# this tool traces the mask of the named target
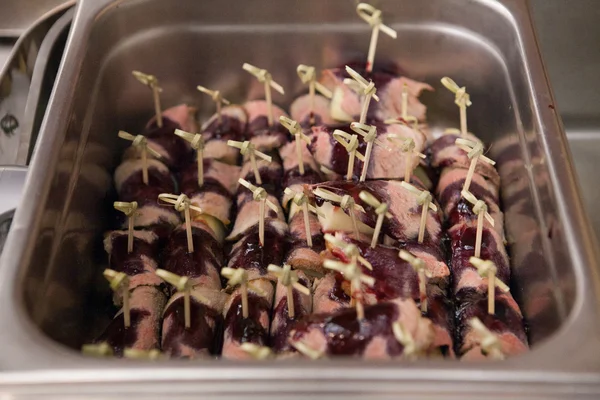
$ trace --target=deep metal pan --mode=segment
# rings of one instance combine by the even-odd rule
[[[600,388],[600,325],[596,250],[581,202],[566,141],[556,114],[532,27],[527,3],[522,0],[463,0],[379,1],[375,4],[385,11],[385,21],[399,32],[396,42],[382,36],[378,48],[378,57],[399,63],[408,76],[434,84],[438,92],[423,99],[429,106],[429,120],[434,131],[457,123],[455,105],[437,82],[444,74],[469,87],[474,104],[469,110],[470,128],[491,145],[493,157],[510,155],[513,171],[520,171],[520,203],[504,195],[508,235],[514,262],[514,291],[529,322],[532,350],[525,355],[502,362],[475,364],[447,361],[376,363],[345,360],[273,362],[169,361],[148,364],[121,360],[99,360],[83,357],[76,349],[97,332],[106,315],[88,302],[99,294],[94,283],[101,273],[104,257],[98,249],[102,232],[109,227],[105,217],[113,172],[123,147],[114,134],[119,129],[135,130],[153,114],[148,91],[129,76],[132,69],[147,71],[160,77],[166,106],[186,101],[198,104],[207,115],[212,106],[194,90],[197,83],[220,88],[228,99],[242,101],[251,93],[251,78],[240,71],[244,61],[269,69],[289,95],[274,100],[286,106],[301,88],[294,71],[299,62],[327,68],[365,55],[370,28],[355,16],[354,2],[345,0],[288,2],[278,0],[240,1],[83,0],[78,6],[71,36],[35,154],[23,204],[18,211],[0,264],[0,334],[3,341],[0,381],[12,392],[61,394],[89,393],[167,396],[285,396],[319,394],[368,397],[405,395],[410,398],[555,397],[596,396]],[[505,179],[501,191],[510,192]]]

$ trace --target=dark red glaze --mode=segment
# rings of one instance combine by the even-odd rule
[[[179,124],[167,118],[163,118],[163,126],[159,128],[155,123],[152,124],[145,130],[144,135],[149,138],[150,146],[155,143],[161,146],[169,156],[169,160],[166,159],[162,162],[168,162],[169,166],[175,170],[179,169],[188,163],[192,153],[189,145],[185,140],[174,134],[175,129],[181,129]]]
[[[313,126],[317,126],[322,125],[323,118],[320,115],[310,111],[309,115],[299,122],[300,126],[306,130],[308,129]],[[307,133],[306,131],[304,132]]]
[[[282,125],[278,122],[276,120],[270,128],[268,122],[268,118],[266,115],[262,115],[255,118],[248,124],[247,131],[247,137],[251,138],[264,135],[273,136],[277,136],[282,143],[287,142],[289,137],[289,131]]]
[[[162,340],[162,350],[167,353],[172,357],[182,357],[181,347],[189,347],[199,352],[205,350],[212,354],[216,354],[216,350],[214,345],[217,332],[223,320],[222,314],[198,301],[192,296],[190,300],[190,309],[191,319],[189,328],[185,329],[184,297],[181,297],[172,302],[165,310],[163,316],[163,320],[172,319],[168,330],[163,330],[167,327],[163,325]],[[212,320],[213,326],[212,328],[207,324],[207,320]]]
[[[528,343],[522,317],[510,306],[500,294],[496,290],[495,303],[495,314],[492,315],[488,314],[488,310],[487,289],[483,291],[479,291],[473,288],[465,288],[456,293],[456,306],[455,315],[457,324],[456,337],[456,344],[462,343],[466,332],[470,329],[469,320],[476,317],[480,319],[488,329],[499,334],[506,332],[511,332],[524,343]]]
[[[220,125],[217,118],[214,119],[209,126],[204,129],[203,134],[206,141],[215,140],[220,140],[224,141],[231,140],[242,141],[246,139],[246,134],[247,124],[236,118],[226,115],[222,115],[222,120]]]
[[[300,172],[298,167],[285,171],[283,176],[282,187],[286,188],[287,187],[298,184],[315,184],[323,181],[321,174],[309,167],[305,163],[304,168],[305,170],[303,176]]]
[[[248,270],[258,270],[262,276],[267,274],[267,268],[269,264],[281,265],[283,258],[286,253],[286,240],[285,236],[278,233],[267,221],[265,225],[264,236],[265,241],[264,246],[260,246],[259,241],[259,227],[256,225],[248,229],[243,237],[238,241],[239,245],[230,253],[230,260],[236,260],[228,267],[235,268],[240,268]]]
[[[387,354],[393,357],[402,354],[403,347],[395,338],[392,331],[392,324],[398,319],[398,307],[393,303],[383,303],[364,307],[365,317],[362,321],[357,320],[356,311],[352,308],[343,309],[333,314],[313,314],[295,324],[292,340],[301,340],[303,335],[308,333],[309,329],[320,329],[328,340],[326,354],[331,355],[347,356],[362,355],[369,342],[377,336],[387,339]]]
[[[263,184],[258,185],[256,181],[253,169],[250,169],[248,173],[243,178],[254,185],[262,187],[264,189],[270,194],[278,198],[282,191],[281,185],[283,173],[283,168],[280,162],[274,160],[267,166],[259,167],[259,173]],[[251,193],[246,187],[239,185],[237,193]]]
[[[452,275],[456,277],[460,276],[463,270],[467,268],[475,269],[469,262],[470,257],[474,256],[476,236],[476,227],[465,226],[449,233],[451,241],[451,264],[450,266]],[[497,268],[497,272],[496,277],[506,283],[510,283],[510,268],[505,259],[500,252],[498,246],[503,244],[496,242],[496,236],[493,235],[488,228],[483,228],[482,235],[481,254],[480,258],[484,260],[490,260],[494,262]]]
[[[331,159],[329,162],[329,168],[338,174],[345,176],[347,172],[349,159],[348,153],[344,146],[335,140],[332,133],[337,129],[339,129],[349,133],[354,133],[350,128],[350,124],[343,123],[341,124],[329,125],[320,127],[329,134],[329,138],[332,148]],[[362,167],[362,162],[355,157],[355,161],[353,173],[353,179],[357,179],[360,175]],[[316,151],[316,141],[317,137],[313,136],[311,144],[307,146],[309,150],[313,155]],[[358,148],[358,151],[363,155],[367,146],[364,141],[360,141]]]
[[[144,263],[141,257],[144,256],[152,260],[156,260],[158,248],[157,241],[151,244],[134,236],[133,245],[133,251],[130,253],[127,252],[128,242],[128,234],[124,234],[112,238],[112,250],[109,256],[110,264],[110,268],[119,272],[123,272],[128,275],[132,276],[137,274],[144,273]]]
[[[451,147],[456,146],[455,140],[461,137],[453,134],[445,134],[437,139],[429,146],[428,151],[432,156],[434,158],[443,150],[447,148],[447,147]],[[439,168],[443,168],[449,165],[434,165],[434,167]]]
[[[130,327],[125,329],[124,320],[124,315],[120,314],[113,319],[102,334],[94,341],[97,343],[106,342],[111,346],[115,355],[122,356],[125,348],[133,347],[138,340],[139,333],[137,329],[140,322],[151,315],[150,311],[142,309],[132,308],[130,311]]]
[[[205,159],[203,162],[204,174],[205,174],[203,187],[199,187],[198,182],[198,173],[197,162],[195,160],[182,170],[180,174],[180,191],[190,197],[191,197],[198,193],[203,193],[212,192],[225,197],[231,197],[231,195],[227,189],[216,179],[206,176],[208,172],[209,172],[214,161],[210,159]]]
[[[127,202],[137,201],[139,206],[146,204],[156,204],[159,194],[164,193],[175,193],[177,188],[174,177],[169,173],[161,173],[158,169],[150,167],[148,170],[148,185],[144,184],[143,179],[143,173],[141,169],[123,182],[119,196],[119,200]]]
[[[273,312],[273,321],[276,316],[280,316],[278,324],[271,333],[270,345],[273,350],[278,353],[280,352],[295,351],[288,341],[289,335],[296,322],[300,320],[309,314],[308,310],[305,309],[302,304],[301,294],[294,290],[293,294],[294,308],[294,316],[292,319],[289,315],[287,296],[282,297],[277,305],[275,305]],[[300,283],[308,287],[310,286],[309,282],[301,279]]]
[[[465,182],[465,179],[460,179],[445,187],[441,194],[438,196],[438,200],[444,208],[447,204],[459,197],[461,197],[461,192]],[[490,202],[497,204],[499,203],[499,199],[492,192],[475,182],[471,182],[469,190],[476,198],[484,200],[489,207]]]
[[[166,246],[163,251],[163,268],[178,275],[192,278],[204,275],[208,275],[208,268],[216,269],[217,275],[225,260],[224,258],[222,245],[207,231],[192,225],[192,234],[194,249],[193,253],[188,253],[186,229],[179,228],[173,231]]]
[[[333,286],[329,292],[328,291],[328,296],[331,300],[344,305],[348,304],[351,300],[350,291],[350,286],[349,284],[340,273],[335,272],[335,282]]]
[[[225,317],[225,332],[230,334],[233,341],[241,343],[249,342],[263,346],[266,346],[268,342],[268,327],[263,327],[260,323],[260,317],[263,312],[269,315],[271,310],[271,304],[266,299],[251,292],[248,292],[248,318],[243,318],[242,300],[241,295],[237,294],[230,306]]]
[[[178,123],[174,121],[169,118],[163,116],[162,121],[162,127],[158,127],[156,120],[152,121],[144,130],[142,134],[148,138],[155,138],[165,136],[173,136],[175,129],[181,129],[181,127]]]
[[[306,240],[305,234],[303,231],[302,237],[288,235],[288,253],[290,253],[294,250],[300,248],[308,247]],[[316,252],[319,253],[325,249],[325,241],[321,230],[313,232],[311,230],[312,245],[311,249]]]

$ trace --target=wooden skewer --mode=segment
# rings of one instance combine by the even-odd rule
[[[404,120],[407,120],[409,116],[408,113],[408,84],[404,83],[402,88],[402,92],[401,115]]]
[[[248,306],[248,274],[246,270],[240,268],[234,269],[235,268],[223,267],[220,274],[227,278],[228,278],[228,286],[237,286],[239,284],[242,298],[242,310],[244,318],[248,318],[249,313]]]
[[[124,357],[129,359],[152,360],[158,360],[164,357],[160,350],[156,349],[147,350],[143,350],[131,348],[125,348],[123,355]]]
[[[368,269],[372,271],[373,267],[370,262],[360,255],[360,251],[358,247],[354,244],[346,242],[332,235],[333,234],[325,233],[324,238],[328,243],[341,249],[347,257],[351,259],[351,262],[355,263],[359,263]]]
[[[309,215],[309,211],[321,216],[324,216],[318,209],[309,203],[308,196],[301,192],[296,192],[288,187],[284,191],[285,194],[289,196],[293,196],[292,201],[298,206],[302,208],[303,215],[306,235],[307,237],[307,245],[312,248],[312,235],[310,227]],[[290,219],[292,215],[292,210],[290,210]]]
[[[299,352],[305,356],[310,358],[310,359],[314,360],[318,359],[322,357],[324,353],[321,351],[315,350],[305,343],[301,341],[295,341],[288,339],[289,344],[293,347]]]
[[[97,344],[86,344],[82,346],[82,353],[93,356],[98,357],[105,357],[114,355],[113,348],[106,342],[102,342]]]
[[[416,156],[422,159],[426,159],[426,156],[416,150],[416,144],[412,138],[402,138],[394,134],[390,134],[387,138],[389,141],[399,143],[401,147],[400,146],[400,150],[408,156],[405,162],[404,181],[410,183],[411,177],[413,170],[412,166],[413,162],[413,157]]]
[[[367,172],[370,159],[374,144],[377,144],[387,150],[387,146],[383,142],[377,139],[377,131],[376,126],[370,125],[366,125],[361,123],[353,122],[350,126],[352,130],[362,136],[364,141],[368,144],[365,153],[363,167],[359,181],[364,182],[366,179]]]
[[[268,265],[268,271],[276,276],[281,284],[287,288],[287,298],[288,314],[290,318],[294,318],[295,314],[295,308],[293,296],[293,288],[308,296],[310,295],[310,289],[306,287],[299,282],[298,273],[292,270],[290,264],[284,264],[283,268],[273,264]]]
[[[395,40],[397,37],[396,31],[383,23],[381,17],[381,11],[366,3],[359,3],[357,6],[357,14],[370,25],[372,29],[372,33],[369,48],[366,69],[367,72],[371,72],[373,68],[375,55],[379,33],[381,31]]]
[[[177,275],[169,271],[162,269],[156,269],[156,275],[176,288],[177,291],[184,293],[184,312],[185,328],[188,329],[191,325],[191,291],[193,284],[191,280],[187,277]],[[194,296],[206,304],[208,304],[209,300],[195,292]]]
[[[455,142],[457,146],[466,152],[468,157],[471,161],[465,181],[463,188],[463,191],[468,192],[470,188],[470,186],[475,170],[478,161],[481,160],[491,165],[495,165],[495,161],[483,155],[483,145],[481,142],[477,142],[462,138],[457,138]]]
[[[419,286],[421,305],[421,312],[427,312],[427,308],[428,304],[426,286],[427,282],[427,278],[431,277],[430,273],[426,269],[426,263],[421,259],[415,256],[409,252],[405,250],[400,250],[399,257],[403,260],[409,263],[418,274],[419,280]]]
[[[485,326],[481,320],[475,317],[469,320],[469,323],[474,331],[480,336],[480,346],[483,352],[487,355],[494,359],[501,360],[505,359],[505,356],[502,350],[502,346],[500,341],[497,335],[493,333]]]
[[[197,165],[198,183],[199,187],[202,187],[204,183],[203,156],[204,152],[205,144],[202,134],[195,134],[184,131],[179,129],[175,129],[174,133],[178,136],[189,142],[191,145],[192,149],[196,150],[197,154]]]
[[[199,207],[192,205],[189,198],[184,194],[177,195],[173,194],[163,193],[158,196],[159,205],[161,201],[170,205],[173,205],[176,211],[184,213],[187,237],[188,253],[192,253],[194,250],[194,246],[192,234],[192,230],[190,214],[190,209],[202,214],[203,210]]]
[[[240,149],[240,153],[244,156],[248,155],[250,159],[253,170],[255,177],[256,183],[260,185],[262,184],[262,180],[260,176],[259,170],[257,166],[256,158],[257,156],[262,159],[268,162],[268,163],[272,162],[272,157],[260,151],[255,148],[254,144],[248,141],[241,142],[232,140],[228,140],[226,145]]]
[[[372,239],[371,244],[371,248],[375,248],[377,244],[379,235],[383,224],[384,217],[392,218],[392,214],[388,210],[389,207],[387,203],[383,203],[378,200],[375,196],[368,192],[363,190],[359,194],[360,199],[375,209],[375,213],[378,215],[375,228]]]
[[[346,65],[346,70],[352,79],[348,78],[344,79],[344,83],[350,86],[354,90],[360,88],[359,92],[364,96],[362,101],[362,105],[359,123],[364,124],[366,121],[367,114],[369,107],[371,99],[373,99],[379,102],[379,98],[376,94],[377,89],[372,81],[366,82],[368,81],[364,78],[357,72],[350,67]]]
[[[122,272],[118,272],[111,269],[105,269],[103,273],[104,276],[108,281],[112,290],[116,292],[121,292],[123,300],[123,308],[124,324],[125,328],[129,328],[131,324],[130,312],[129,295],[129,276]]]
[[[418,238],[418,243],[423,243],[427,219],[427,213],[430,208],[433,212],[437,212],[437,207],[432,201],[432,196],[430,192],[425,190],[421,191],[409,183],[405,181],[401,182],[401,186],[408,190],[417,197],[417,204],[422,206],[422,210]]]
[[[142,158],[142,169],[143,183],[147,185],[149,180],[148,174],[148,170],[147,153],[150,153],[153,157],[157,158],[161,158],[160,154],[148,145],[147,138],[142,135],[133,135],[124,131],[119,131],[118,134],[119,137],[126,140],[132,141],[132,146],[140,149]]]
[[[460,112],[460,125],[461,135],[467,135],[467,115],[466,111],[467,107],[472,105],[469,94],[466,91],[466,87],[459,87],[452,79],[448,77],[444,77],[441,81],[444,86],[449,90],[455,94],[455,104],[458,105]]]
[[[270,208],[277,213],[279,212],[277,206],[268,199],[268,194],[264,188],[253,185],[249,182],[242,178],[238,179],[238,183],[250,190],[253,194],[253,199],[259,202],[259,210],[260,214],[259,219],[259,239],[261,247],[264,246],[264,237],[265,215],[265,204]]]
[[[357,220],[355,212],[357,210],[364,213],[365,211],[363,207],[355,203],[354,199],[349,195],[347,194],[343,196],[338,195],[328,190],[322,188],[318,188],[313,190],[313,194],[324,199],[328,201],[339,203],[341,208],[348,213],[352,221],[354,231],[355,239],[360,241],[360,235],[358,227]]]
[[[273,357],[273,352],[269,347],[256,345],[255,343],[246,342],[241,344],[240,348],[247,353],[253,358],[257,360],[265,360]]]
[[[151,88],[152,91],[155,110],[157,125],[158,127],[162,127],[163,123],[161,107],[159,93],[163,91],[158,85],[158,79],[153,75],[143,73],[139,71],[132,71],[133,76],[140,82],[145,85]]]
[[[326,268],[340,272],[351,284],[353,297],[356,301],[357,320],[364,320],[364,307],[362,301],[362,285],[365,284],[372,287],[375,283],[375,279],[362,273],[360,266],[355,262],[345,263],[332,260],[325,260],[322,265]]]
[[[348,167],[347,169],[346,180],[352,180],[355,158],[357,158],[364,162],[365,158],[363,156],[358,150],[359,143],[358,140],[358,135],[355,134],[351,135],[341,130],[337,129],[333,133],[333,138],[343,146],[347,151],[349,155]]]
[[[488,314],[495,314],[495,288],[497,287],[505,293],[510,291],[510,288],[502,281],[496,278],[497,268],[495,264],[490,260],[483,260],[477,257],[470,257],[469,261],[473,266],[477,268],[478,274],[482,277],[487,277],[488,281]]]
[[[282,125],[294,136],[295,140],[299,169],[301,175],[304,175],[304,163],[302,155],[302,145],[301,141],[303,141],[307,144],[311,144],[311,139],[303,133],[303,129],[298,122],[284,116],[280,116],[279,120]]]
[[[403,345],[404,349],[402,355],[410,360],[415,359],[418,355],[418,349],[415,341],[411,333],[405,327],[400,321],[397,321],[392,324],[392,329],[394,336],[399,343]]]
[[[488,212],[488,208],[486,203],[482,200],[477,199],[472,193],[465,191],[461,191],[461,195],[468,201],[473,205],[473,211],[477,216],[477,225],[476,238],[475,251],[474,253],[475,257],[480,258],[481,254],[481,249],[483,229],[484,216],[493,228],[495,224],[494,220]]]
[[[311,125],[315,123],[314,115],[315,103],[315,90],[325,97],[330,99],[334,96],[331,91],[323,85],[318,82],[316,78],[316,71],[314,67],[302,64],[297,66],[297,73],[303,83],[309,85],[310,107],[310,123]]]
[[[222,104],[228,105],[231,103],[227,99],[223,98],[221,92],[217,90],[210,90],[202,86],[198,85],[197,90],[210,96],[216,105],[217,113],[217,121],[220,126],[222,122]]]
[[[134,201],[132,202],[125,202],[117,201],[112,204],[116,210],[123,212],[128,219],[128,241],[127,252],[130,253],[133,251],[133,244],[134,234],[133,236],[135,221],[135,216],[138,205],[138,203]]]
[[[284,91],[283,87],[274,81],[272,80],[272,76],[267,70],[259,68],[247,63],[243,63],[243,69],[255,76],[259,82],[264,83],[264,88],[265,94],[268,110],[268,123],[270,127],[273,125],[273,113],[272,109],[271,88],[275,89],[278,92],[283,95]]]

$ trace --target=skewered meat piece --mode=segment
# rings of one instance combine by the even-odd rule
[[[392,218],[385,218],[381,231],[396,241],[405,242],[417,240],[420,223],[422,205],[418,205],[416,196],[401,186],[401,182],[395,181],[378,180],[359,183],[349,182],[327,182],[311,186],[311,190],[319,187],[329,190],[342,196],[349,193],[357,204],[362,204],[358,194],[363,190],[370,192],[381,202],[388,204]],[[338,206],[325,201],[317,207],[326,217],[319,216],[323,232],[333,232],[337,231],[352,232],[353,226],[350,217]],[[428,212],[425,231],[424,243],[440,243],[442,233],[440,213]],[[377,216],[371,206],[363,205],[366,212],[355,211],[355,214],[360,221],[358,225],[360,232],[371,235],[376,222]]]
[[[201,208],[204,214],[210,215],[218,219],[225,225],[229,224],[231,217],[231,209],[237,185],[237,177],[240,172],[240,167],[228,164],[212,159],[206,159],[203,161],[204,175],[204,182],[202,187],[198,187],[198,170],[196,162],[192,163],[182,171],[180,180],[181,184],[181,192],[186,194],[190,199],[191,203]]]
[[[122,162],[117,168],[114,175],[115,186],[118,194],[121,201],[137,201],[139,205],[150,203],[156,203],[158,194],[163,193],[175,193],[176,185],[174,178],[166,165],[159,161],[152,159],[148,159],[148,184],[143,184],[143,165],[142,160],[136,159],[129,159]],[[156,197],[153,193],[157,193]]]
[[[226,239],[230,241],[236,241],[250,229],[254,227],[258,227],[260,216],[260,207],[259,202],[255,201],[251,192],[247,192],[238,194],[238,213],[231,233]],[[267,206],[265,206],[265,232],[267,226],[271,223],[279,229],[285,229],[287,232],[287,226],[284,221],[284,214],[278,201],[275,196],[269,195],[267,199],[277,206],[278,212],[273,211]]]
[[[314,108],[311,112],[311,102],[310,95],[306,94],[298,97],[294,100],[290,106],[290,110],[291,118],[299,123],[304,129],[312,126],[335,124],[335,120],[330,116],[330,100],[323,96],[315,94],[314,99]],[[311,124],[311,117],[314,122]]]
[[[278,159],[273,159],[270,163],[261,159],[255,160],[261,178],[262,184],[258,184],[255,178],[254,172],[252,164],[249,160],[246,160],[238,176],[253,184],[253,185],[262,187],[270,194],[277,197],[281,191],[281,186],[283,171],[282,166]],[[237,185],[237,178],[236,180],[238,199],[238,207],[239,205],[239,194],[252,196],[252,193],[246,188],[241,185]]]
[[[276,288],[275,299],[270,334],[270,344],[274,352],[284,357],[289,355],[295,353],[295,349],[288,343],[289,334],[295,323],[311,313],[312,305],[312,296],[304,294],[293,288],[294,314],[293,319],[289,314],[287,293],[288,293],[287,287],[278,281]],[[310,289],[310,281],[300,270],[298,273],[299,283]]]
[[[402,96],[403,86],[407,84],[408,94],[408,115],[416,117],[420,121],[424,121],[426,117],[426,106],[421,103],[418,98],[424,90],[434,91],[430,85],[404,77],[398,77],[397,71],[387,71],[379,69],[371,73],[366,73],[364,63],[354,63],[349,66],[368,80],[372,80],[377,90],[377,96],[381,98],[379,102],[371,101],[367,115],[369,119],[383,120],[388,119],[396,119],[402,117]],[[359,95],[342,82],[346,78],[351,78],[343,66],[322,71],[320,82],[334,93],[331,102],[331,116],[336,120],[349,122],[358,120],[361,110],[361,99]]]
[[[506,356],[517,355],[527,351],[528,347],[527,337],[524,328],[522,314],[516,302],[509,293],[503,293],[498,290],[495,291],[495,314],[491,315],[487,312],[488,304],[487,284],[483,288],[465,288],[458,292],[456,298],[457,335],[459,352],[463,360],[475,360],[487,357],[482,352],[480,335],[472,329],[469,323],[470,318],[478,317],[489,330],[497,335],[501,345],[501,351]]]
[[[352,308],[345,309],[329,314],[314,314],[298,322],[290,333],[291,344],[299,342],[311,349],[316,353],[325,356],[352,356],[367,359],[388,359],[403,356],[404,346],[398,342],[393,333],[392,326],[395,322],[400,322],[415,340],[417,349],[423,352],[429,352],[435,333],[430,320],[421,317],[420,311],[412,299],[399,299],[392,301],[364,307],[365,319],[357,320],[356,310]]]
[[[461,191],[464,185],[468,171],[461,168],[446,168],[442,171],[436,191],[436,197],[441,204],[446,221],[446,225],[450,227],[464,223],[477,220],[477,215],[472,210],[474,205],[462,197]],[[504,217],[499,205],[498,190],[495,186],[475,172],[470,185],[469,190],[477,199],[482,200],[486,203],[489,213],[494,220],[494,228],[502,238],[504,234]]]
[[[272,104],[273,126],[269,127],[268,122],[268,106],[265,100],[250,101],[244,104],[248,117],[247,137],[257,150],[263,151],[267,151],[278,148],[287,142],[289,133],[286,128],[281,125],[279,121],[279,116],[289,116],[283,110],[275,105]]]
[[[128,239],[128,231],[110,231],[105,235],[104,244],[104,248],[109,256],[109,268],[118,272],[122,272],[129,276],[129,290],[132,290],[139,286],[160,286],[162,281],[155,273],[157,267],[158,245],[158,237],[153,231],[134,231],[133,249],[131,253],[127,253]],[[121,305],[121,293],[119,291],[115,293],[115,304]]]
[[[164,110],[162,114],[163,118],[163,125],[160,129],[156,124],[156,117],[153,117],[147,124],[143,133],[146,137],[169,136],[173,134],[174,129],[181,129],[188,132],[196,132],[198,129],[197,122],[195,116],[197,109],[185,104],[181,104]]]
[[[323,178],[320,172],[319,166],[309,151],[305,143],[301,143],[301,153],[304,169],[304,174],[300,174],[299,167],[299,160],[297,155],[296,142],[290,142],[285,145],[279,150],[283,163],[284,176],[282,187],[289,187],[296,192],[301,191],[300,185],[322,182]],[[284,197],[282,204],[286,207],[287,203],[291,198]]]
[[[124,322],[123,309],[120,310],[105,330],[96,340],[97,343],[106,342],[112,347],[115,355],[122,356],[124,348],[131,348],[141,350],[159,349],[159,337],[161,316],[166,302],[166,298],[163,292],[158,288],[154,286],[139,286],[130,292],[130,314],[131,326],[125,329]]]
[[[185,328],[184,294],[180,292],[172,296],[168,302],[163,313],[162,336],[162,351],[171,357],[186,358],[199,358],[217,354],[220,346],[217,341],[223,321],[222,311],[228,295],[220,291],[214,290],[208,290],[196,287],[191,291],[190,306],[190,328]]]
[[[233,246],[230,252],[229,257],[228,267],[233,268],[241,268],[248,271],[249,280],[265,277],[268,275],[267,268],[269,264],[280,265],[285,254],[287,227],[284,221],[270,219],[265,222],[265,228],[264,235],[265,241],[264,246],[260,246],[259,237],[258,225],[252,226]]]
[[[244,107],[232,105],[222,108],[221,112],[222,120],[220,126],[218,122],[218,115],[214,114],[202,127],[202,134],[205,141],[204,159],[216,159],[226,163],[234,165],[238,163],[239,155],[239,150],[227,145],[228,140],[245,141],[248,120],[248,116]]]
[[[268,345],[269,334],[270,314],[272,306],[274,293],[273,284],[270,279],[256,279],[249,282],[248,293],[248,318],[243,317],[242,297],[240,288],[235,289],[226,303],[224,309],[224,334],[222,354],[223,358],[230,359],[249,359],[250,355],[241,349],[240,345],[247,342],[263,346]]]
[[[430,146],[428,152],[431,156],[430,163],[431,167],[437,169],[441,169],[449,167],[468,169],[470,165],[471,161],[464,150],[458,147],[455,142],[457,138],[462,138],[479,143],[481,143],[481,139],[469,133],[466,135],[445,134],[433,142]],[[500,182],[500,178],[495,168],[491,165],[485,162],[478,162],[475,169],[476,173],[489,180],[495,187],[499,187]]]
[[[415,151],[422,152],[425,146],[426,137],[423,133],[406,125],[398,124],[388,125],[368,119],[367,123],[377,126],[377,137],[386,147],[375,144],[372,151],[367,174],[367,179],[400,179],[404,177],[405,163],[409,161],[409,157],[400,151],[399,144],[388,140],[391,134],[403,139],[412,139],[415,144]],[[309,146],[310,151],[319,164],[341,175],[346,175],[350,156],[344,146],[335,140],[333,133],[337,128],[353,135],[353,132],[347,124],[317,126],[312,128],[312,142]],[[355,177],[360,176],[364,163],[356,158],[353,173]],[[411,171],[419,165],[420,159],[414,155],[411,159]],[[361,140],[358,149],[361,154],[365,154],[367,143]]]
[[[172,232],[167,244],[163,251],[165,258],[162,268],[175,274],[190,278],[195,286],[205,289],[221,290],[220,270],[224,262],[224,256],[222,246],[215,236],[213,231],[208,225],[201,221],[192,221],[192,237],[194,248],[192,253],[188,253],[187,234],[185,224],[181,225]]]

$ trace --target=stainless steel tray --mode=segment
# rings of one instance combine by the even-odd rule
[[[311,394],[377,397],[404,395],[411,398],[472,398],[592,396],[600,394],[600,330],[597,253],[582,206],[568,150],[553,104],[531,25],[529,10],[524,0],[467,0],[377,1],[377,6],[385,10],[385,20],[399,32],[396,42],[382,36],[377,55],[399,63],[410,76],[436,85],[445,74],[468,86],[475,104],[469,109],[470,127],[497,151],[510,141],[523,190],[519,209],[504,195],[512,254],[528,254],[529,247],[540,256],[532,263],[519,257],[514,265],[516,294],[529,321],[532,351],[504,362],[474,364],[451,361],[371,363],[347,360],[274,362],[166,361],[153,364],[116,360],[99,360],[82,357],[76,349],[94,334],[105,315],[88,304],[102,292],[101,273],[104,256],[99,248],[101,233],[109,225],[105,217],[113,172],[123,147],[114,134],[118,129],[136,130],[153,112],[147,90],[130,78],[131,69],[145,70],[160,77],[166,106],[186,101],[200,105],[207,114],[212,106],[194,90],[197,83],[221,88],[228,99],[243,101],[251,90],[251,79],[240,71],[244,61],[268,68],[286,89],[287,97],[274,99],[286,106],[301,87],[293,71],[300,62],[329,67],[363,56],[368,45],[368,27],[354,14],[354,2],[306,0],[302,2],[221,0],[217,2],[141,0],[83,0],[79,5],[58,80],[42,130],[25,193],[26,200],[17,213],[0,264],[0,314],[5,350],[0,358],[0,381],[10,391],[60,394],[89,393],[167,396],[285,396]],[[455,108],[446,92],[425,97],[433,130],[456,124]],[[511,192],[504,179],[503,193]]]

